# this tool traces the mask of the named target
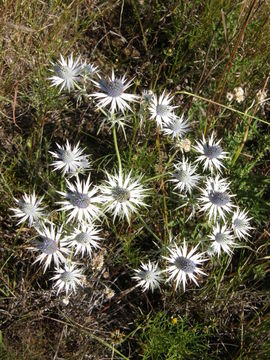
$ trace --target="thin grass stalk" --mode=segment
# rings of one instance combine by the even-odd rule
[[[225,86],[234,60],[241,42],[243,40],[243,36],[249,22],[252,11],[256,3],[256,0],[253,0],[248,11],[248,13],[245,20],[238,37],[235,45],[231,54],[228,62],[223,73],[222,79],[224,79],[222,83],[222,87],[220,92],[218,98],[217,102],[221,102],[220,101],[224,92]],[[212,114],[211,113],[211,107],[209,106],[208,112],[210,119],[209,123],[207,124],[206,133],[207,133],[210,128],[214,118],[216,111],[216,105]],[[214,94],[214,99],[215,99],[217,91],[219,88],[220,81]]]
[[[249,118],[248,121],[244,135],[244,136],[240,145],[238,148],[232,161],[232,168],[234,165],[241,153],[246,141],[248,137],[249,129],[251,121],[251,118]],[[264,84],[262,91],[265,91],[267,84],[269,80],[269,78],[268,76]],[[257,103],[253,112],[253,114],[256,114],[257,111],[259,106],[259,103]]]
[[[250,114],[242,112],[233,108],[217,102],[210,99],[205,98],[196,94],[191,93],[186,91],[177,91],[176,94],[183,94],[197,98],[204,101],[221,107],[236,113],[247,117],[258,121],[268,125],[269,127],[270,123],[270,122],[267,122],[267,121]]]
[[[68,320],[68,322],[50,317],[46,317],[45,315],[45,318],[55,321],[59,323],[67,325],[73,328],[83,332],[87,334],[88,336],[94,340],[98,341],[100,343],[104,346],[108,348],[112,351],[113,351],[123,359],[125,360],[129,360],[128,358],[113,346],[106,341],[102,339],[96,335],[92,334],[92,332],[86,328],[70,319],[68,317],[64,317]]]

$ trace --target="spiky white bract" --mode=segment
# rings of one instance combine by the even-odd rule
[[[66,88],[69,92],[74,89],[75,86],[79,81],[82,74],[83,67],[80,61],[80,57],[73,61],[73,53],[66,59],[60,54],[60,60],[56,63],[52,63],[53,67],[50,71],[54,72],[54,75],[48,79],[52,81],[52,86],[60,86],[60,91]]]
[[[77,268],[75,264],[71,263],[66,263],[63,268],[56,267],[55,270],[55,274],[57,274],[50,279],[56,281],[54,285],[53,286],[54,288],[58,288],[57,290],[57,294],[64,290],[68,296],[69,291],[74,292],[76,295],[77,285],[82,286],[82,282],[84,278],[84,276],[81,269]]]
[[[142,262],[139,269],[135,269],[134,271],[136,275],[132,277],[134,280],[138,281],[137,287],[138,286],[140,286],[144,292],[149,290],[149,288],[152,292],[157,288],[161,289],[160,288],[160,283],[162,279],[161,275],[163,271],[159,270],[158,265],[157,263],[151,263],[150,261],[146,264]]]
[[[34,243],[34,247],[30,247],[31,250],[37,251],[41,251],[41,253],[37,258],[34,263],[38,262],[42,263],[45,259],[44,266],[44,273],[53,260],[54,265],[58,267],[60,262],[66,262],[66,257],[69,253],[65,237],[63,237],[62,232],[62,227],[56,228],[53,224],[49,227],[44,225],[43,228],[36,228],[41,240],[36,240]]]
[[[44,197],[43,195],[40,199],[36,195],[34,190],[33,193],[29,195],[25,193],[22,200],[14,199],[16,203],[19,206],[16,208],[10,208],[14,213],[13,217],[20,218],[17,224],[19,225],[27,220],[28,220],[29,225],[32,226],[35,222],[39,222],[44,216],[44,210],[46,206],[41,206]]]
[[[235,245],[233,238],[234,238],[232,234],[231,235],[231,230],[228,229],[226,224],[225,223],[222,227],[218,222],[214,228],[213,227],[213,232],[209,237],[213,242],[211,245],[211,247],[215,253],[217,253],[218,257],[220,256],[221,252],[222,251],[223,251],[228,254],[232,253],[231,247]]]
[[[56,144],[58,148],[55,152],[49,151],[53,156],[57,160],[52,163],[54,167],[54,171],[61,170],[63,175],[67,174],[71,176],[77,175],[77,174],[82,172],[90,168],[89,155],[83,154],[84,150],[79,147],[79,141],[73,148],[70,144],[68,139],[63,147],[58,144]]]
[[[75,249],[75,251],[74,255],[81,254],[81,257],[83,257],[85,253],[90,257],[92,256],[92,251],[97,249],[101,246],[97,243],[102,239],[99,235],[100,233],[100,229],[98,229],[91,223],[84,223],[86,222],[82,223],[75,229],[71,235],[67,236],[68,246]]]
[[[201,175],[196,174],[197,165],[193,165],[183,158],[182,161],[174,165],[175,170],[172,174],[173,178],[169,181],[171,181],[176,184],[175,185],[174,190],[179,190],[182,192],[187,192],[191,193],[193,189],[197,186],[200,179],[201,179]]]
[[[203,166],[204,171],[209,168],[211,172],[212,174],[215,168],[216,170],[220,172],[222,167],[224,167],[224,166],[221,161],[222,160],[227,157],[227,152],[224,152],[222,148],[219,144],[220,144],[221,140],[215,141],[215,136],[213,132],[207,142],[203,134],[203,139],[200,141],[196,141],[197,146],[196,144],[194,147],[201,155],[197,158],[196,162],[203,162],[204,164],[204,168]]]
[[[249,235],[250,237],[249,231],[253,229],[254,228],[250,226],[250,220],[252,220],[252,217],[248,217],[248,212],[244,209],[242,212],[238,207],[237,210],[233,213],[232,222],[232,227],[235,234],[237,238],[242,239],[242,238],[246,239]]]
[[[189,253],[185,242],[184,240],[183,246],[180,247],[175,243],[173,248],[168,248],[170,257],[162,257],[169,262],[168,266],[165,271],[170,275],[166,282],[171,280],[176,281],[176,290],[182,281],[183,290],[185,291],[186,285],[189,277],[198,287],[198,284],[196,274],[206,275],[199,267],[203,262],[207,260],[202,258],[205,253],[199,253],[195,254],[198,247],[198,245],[190,250]]]
[[[188,132],[190,128],[190,124],[188,120],[184,119],[184,115],[182,113],[181,117],[177,116],[173,117],[168,121],[164,121],[163,131],[165,135],[170,136],[174,139],[175,138],[183,138]]]
[[[99,73],[99,68],[93,64],[89,64],[85,61],[82,65],[82,76],[85,78],[91,78]]]
[[[93,80],[93,83],[103,92],[96,92],[90,95],[96,99],[100,99],[97,105],[102,108],[103,108],[110,104],[110,111],[113,113],[119,109],[123,114],[126,109],[132,111],[132,110],[128,103],[136,100],[137,96],[132,94],[124,93],[132,84],[133,79],[127,82],[125,75],[121,78],[115,77],[114,70],[112,70],[112,75],[108,82],[102,78],[97,82]]]
[[[103,119],[98,130],[97,134],[99,134],[100,130],[104,127],[105,123],[111,128],[112,130],[115,126],[119,132],[120,128],[122,129],[125,139],[126,140],[127,139],[126,136],[125,127],[130,127],[130,125],[128,125],[129,118],[131,118],[127,115],[124,115],[120,113],[106,113],[104,112],[105,117]]]
[[[147,194],[146,195],[147,190],[142,187],[141,183],[142,177],[140,176],[135,179],[131,177],[131,172],[127,175],[121,173],[117,174],[111,175],[106,172],[107,178],[104,183],[100,188],[105,206],[105,211],[113,212],[113,221],[118,215],[120,218],[126,217],[127,221],[130,222],[130,214],[138,212],[138,207],[142,206],[143,207],[147,206],[143,201]]]
[[[90,177],[89,175],[86,181],[80,181],[79,177],[76,178],[76,182],[74,184],[67,180],[66,181],[68,188],[66,192],[62,192],[58,191],[66,200],[57,203],[63,205],[58,211],[64,210],[70,212],[66,223],[76,219],[80,222],[84,221],[91,222],[92,218],[97,219],[102,215],[102,213],[97,204],[101,202],[101,198],[97,195],[98,191],[98,187],[92,187],[91,189],[92,184],[90,182]]]
[[[162,129],[164,125],[164,122],[167,123],[175,118],[176,116],[173,111],[176,107],[177,106],[171,106],[170,104],[173,98],[174,97],[170,97],[170,94],[165,95],[165,91],[164,90],[160,97],[157,97],[157,95],[153,94],[150,104],[149,110],[151,114],[151,119],[155,119],[156,121],[158,126]]]
[[[210,221],[213,217],[215,221],[218,215],[225,221],[225,215],[231,212],[234,206],[230,199],[234,196],[236,196],[229,193],[229,183],[227,183],[225,179],[220,179],[219,174],[215,178],[211,178],[207,179],[206,186],[202,191],[202,196],[201,194],[200,200],[202,207],[199,211],[208,212],[209,219]]]
[[[153,93],[152,90],[143,90],[142,93],[141,97],[142,101],[146,104],[149,104],[151,101],[153,97]]]

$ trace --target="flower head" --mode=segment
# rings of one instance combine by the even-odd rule
[[[151,101],[153,97],[153,93],[152,90],[143,90],[142,93],[141,97],[142,101],[146,104],[150,104]]]
[[[221,172],[221,167],[225,167],[224,166],[220,161],[227,157],[227,153],[223,151],[222,147],[219,145],[221,141],[221,140],[216,141],[215,143],[214,132],[210,137],[208,143],[205,139],[204,134],[203,136],[203,140],[199,142],[200,141],[196,141],[197,145],[193,147],[201,154],[196,161],[203,162],[204,162],[204,169],[205,171],[208,167],[210,169],[211,173],[216,169]]]
[[[98,130],[97,134],[99,134],[100,131],[104,126],[106,123],[112,130],[115,126],[119,132],[120,128],[122,129],[125,139],[126,140],[127,139],[126,136],[125,127],[130,127],[130,125],[128,125],[129,118],[131,118],[127,115],[124,115],[120,113],[106,113],[106,116],[104,112],[104,114],[105,116],[102,121]]]
[[[198,245],[194,248],[192,248],[188,254],[187,246],[184,240],[183,247],[178,247],[175,243],[173,248],[169,248],[170,257],[163,257],[170,263],[165,271],[169,273],[169,277],[167,281],[169,281],[172,279],[176,281],[176,289],[182,281],[184,292],[188,278],[192,280],[198,286],[196,274],[207,275],[197,266],[208,259],[202,259],[203,253],[199,253],[195,254],[198,247]]]
[[[268,100],[266,99],[267,95],[267,90],[263,89],[261,89],[257,92],[256,96],[257,102],[260,104],[258,105],[263,105],[264,102]]]
[[[214,218],[215,221],[218,215],[222,217],[223,221],[225,221],[225,213],[231,212],[234,206],[231,201],[231,197],[236,196],[229,193],[229,185],[225,179],[220,179],[218,174],[215,178],[210,178],[207,180],[206,187],[202,192],[200,199],[203,206],[201,211],[208,211],[209,219]]]
[[[69,250],[66,247],[67,243],[65,238],[63,238],[62,233],[62,226],[58,230],[53,224],[49,227],[43,226],[43,229],[36,229],[40,237],[40,241],[36,240],[34,243],[34,247],[30,247],[31,250],[37,251],[41,251],[41,254],[37,258],[34,263],[38,262],[42,263],[45,259],[44,268],[44,273],[47,268],[51,263],[53,259],[53,261],[55,266],[59,267],[59,262],[66,262],[66,255],[69,254]]]
[[[35,222],[39,222],[42,218],[44,215],[44,211],[45,207],[42,207],[41,204],[44,197],[43,195],[41,198],[37,198],[34,190],[33,194],[29,195],[25,193],[23,197],[23,200],[20,200],[14,199],[18,206],[17,208],[9,208],[15,213],[12,217],[20,218],[19,222],[16,224],[19,224],[28,220],[30,226],[32,226]]]
[[[174,139],[175,138],[182,138],[186,135],[190,128],[190,124],[189,124],[188,120],[184,119],[184,114],[180,117],[176,116],[171,118],[168,122],[164,121],[164,125],[163,130],[164,134],[170,136]]]
[[[131,172],[127,175],[123,175],[120,171],[119,174],[111,175],[106,172],[108,180],[105,181],[104,185],[100,187],[102,194],[103,200],[105,204],[105,211],[113,212],[114,216],[114,221],[117,215],[121,218],[125,216],[128,222],[130,221],[130,213],[138,211],[137,207],[141,206],[145,207],[146,205],[142,200],[147,196],[146,191],[140,183],[141,177],[137,178],[136,180],[131,178]]]
[[[156,288],[160,288],[160,285],[159,285],[162,280],[161,275],[162,271],[159,270],[158,265],[159,264],[151,263],[149,260],[148,264],[144,264],[142,261],[140,268],[135,270],[136,275],[132,277],[134,280],[138,281],[137,287],[138,286],[142,287],[142,290],[145,291],[151,289],[152,293]]]
[[[80,56],[74,62],[73,57],[73,53],[65,60],[61,54],[60,59],[57,63],[52,63],[53,67],[50,71],[56,74],[49,78],[52,82],[52,86],[60,86],[60,91],[66,88],[69,92],[74,89],[75,84],[79,81],[83,70],[83,66],[80,62]]]
[[[77,268],[74,264],[70,263],[70,264],[66,263],[65,265],[64,263],[64,268],[59,268],[58,266],[55,270],[56,275],[50,279],[52,280],[56,280],[54,287],[58,287],[57,294],[63,290],[65,290],[67,295],[69,291],[70,290],[74,292],[76,295],[76,289],[78,285],[82,286],[82,280],[84,279],[84,275],[82,274],[82,270]]]
[[[82,76],[87,79],[87,78],[91,78],[95,75],[98,75],[99,71],[98,66],[94,66],[94,64],[87,64],[86,60],[82,65]]]
[[[58,144],[56,144],[58,148],[55,152],[49,151],[56,159],[51,165],[54,166],[54,170],[62,170],[62,174],[64,175],[68,174],[72,176],[76,175],[81,172],[82,172],[90,167],[89,159],[89,155],[84,155],[83,153],[84,149],[81,149],[78,142],[76,146],[72,148],[67,139],[66,145],[62,147]]]
[[[179,164],[174,165],[175,170],[172,174],[173,178],[170,180],[175,183],[175,185],[174,190],[178,190],[187,192],[191,193],[192,189],[197,186],[198,183],[201,177],[201,176],[196,174],[196,172],[197,166],[193,166],[193,165],[183,158],[182,162],[177,163]]]
[[[162,94],[159,98],[155,95],[154,94],[150,103],[150,108],[149,108],[151,115],[151,119],[155,119],[157,123],[157,124],[161,129],[163,128],[164,122],[167,123],[175,118],[176,116],[173,111],[176,106],[171,106],[170,104],[172,100],[172,98],[169,94],[165,95],[165,91],[164,90]]]
[[[236,236],[240,239],[242,238],[246,239],[249,235],[250,237],[249,230],[253,229],[254,228],[250,226],[250,220],[253,218],[248,218],[248,212],[244,210],[242,212],[238,207],[237,209],[233,214],[232,223],[232,227]]]
[[[228,229],[226,224],[225,223],[222,227],[220,224],[217,224],[215,228],[214,226],[213,232],[209,237],[213,242],[211,246],[214,252],[218,254],[218,258],[219,257],[222,250],[226,253],[228,254],[232,253],[231,246],[236,245],[233,241],[233,235],[231,235],[231,231]]]
[[[176,142],[175,140],[174,145],[175,147],[180,149],[182,153],[185,152],[190,152],[191,148],[191,141],[187,138],[183,138],[185,139],[176,139]]]
[[[97,250],[101,246],[97,243],[102,239],[99,235],[100,231],[94,225],[90,223],[83,223],[78,227],[77,227],[71,235],[67,237],[68,242],[68,246],[73,248],[74,246],[75,251],[75,255],[79,254],[80,253],[82,257],[83,257],[85,253],[90,256],[91,258],[93,249]]]
[[[233,100],[234,96],[234,94],[230,92],[229,91],[226,95],[227,100],[230,102]]]
[[[90,95],[91,96],[97,99],[99,99],[98,106],[102,108],[110,104],[110,110],[113,114],[116,110],[120,110],[123,114],[126,109],[132,110],[128,103],[134,101],[138,96],[131,94],[124,93],[132,84],[132,80],[127,81],[124,75],[122,78],[116,78],[112,69],[112,75],[108,82],[103,78],[98,81],[100,82],[92,81],[102,92],[96,92]]]
[[[90,222],[92,218],[96,219],[101,215],[101,211],[96,204],[100,203],[101,201],[100,197],[96,195],[99,190],[94,186],[91,190],[90,176],[88,176],[87,180],[81,182],[77,176],[75,184],[70,183],[67,179],[66,181],[68,188],[67,192],[62,192],[58,191],[58,193],[64,196],[65,200],[57,203],[64,205],[57,211],[65,210],[70,211],[69,218],[68,216],[67,222],[76,218],[80,222],[84,220]]]
[[[245,98],[244,91],[242,87],[236,87],[234,90],[234,92],[235,100],[239,103],[243,102]]]

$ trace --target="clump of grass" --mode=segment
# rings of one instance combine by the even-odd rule
[[[141,349],[139,357],[145,360],[154,359],[159,360],[164,359],[173,360],[182,359],[180,360],[201,358],[202,359],[215,358],[210,355],[208,351],[210,337],[199,324],[190,324],[187,318],[171,317],[171,318],[165,313],[159,312],[152,317],[148,318],[147,323],[142,325],[141,333],[138,342]]]

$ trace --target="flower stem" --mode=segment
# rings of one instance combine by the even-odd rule
[[[167,241],[167,234],[168,232],[169,234],[168,224],[167,209],[166,198],[165,187],[163,178],[161,178],[161,188],[163,195],[163,203],[164,213],[163,213],[165,225],[164,234],[164,238],[166,244]],[[161,174],[163,172],[162,161],[162,157],[160,145],[159,128],[157,124],[157,142],[156,140],[158,150],[159,158],[159,170]],[[167,233],[166,232],[167,230]]]
[[[161,243],[162,242],[160,238],[156,235],[146,223],[142,217],[139,213],[136,214],[137,216],[140,220],[146,229],[151,233],[153,237]]]
[[[117,157],[119,166],[119,172],[122,173],[122,166],[121,159],[118,146],[117,139],[116,129],[114,125],[113,130],[113,132],[114,144]]]
[[[166,172],[161,174],[160,174],[150,178],[148,178],[144,180],[143,179],[143,183],[147,183],[152,181],[158,179],[165,177],[171,174],[170,172]]]

